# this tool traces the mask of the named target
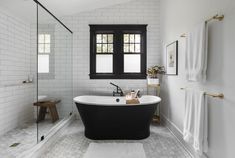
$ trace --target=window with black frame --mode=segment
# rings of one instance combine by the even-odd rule
[[[145,79],[146,77],[146,29],[147,25],[90,25],[90,79]]]
[[[113,71],[113,34],[96,34],[96,69],[96,73],[112,73]]]

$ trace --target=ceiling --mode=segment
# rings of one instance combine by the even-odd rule
[[[91,10],[98,8],[101,8],[117,4],[129,2],[131,0],[37,0],[40,2],[44,5],[50,10],[58,16],[62,16],[71,15],[81,12]]]
[[[130,1],[132,0],[37,0],[42,4],[56,16],[58,17],[72,15],[82,12],[104,7],[111,6],[117,4],[125,3]],[[0,0],[0,8],[6,10],[12,14],[29,21],[31,21],[36,18],[36,6],[33,0]]]

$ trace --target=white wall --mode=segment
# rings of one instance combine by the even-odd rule
[[[159,0],[150,0],[144,1],[140,0],[136,0],[127,3],[104,8],[82,13],[69,17],[62,18],[63,20],[73,32],[73,76],[74,96],[89,94],[95,94],[102,93],[112,95],[113,87],[109,83],[111,80],[89,80],[89,68],[90,64],[89,58],[90,54],[89,47],[90,42],[89,37],[90,37],[89,24],[148,24],[147,31],[147,66],[151,66],[160,63],[159,40]],[[124,89],[140,89],[146,92],[146,80],[113,80],[111,81],[120,85]]]
[[[33,117],[33,90],[34,84],[22,84],[22,81],[27,79],[30,72],[30,25],[10,14],[0,9],[0,135],[18,126],[26,121],[32,121]]]
[[[231,158],[235,157],[235,152],[234,148],[235,144],[235,126],[234,122],[235,118],[235,99],[234,95],[235,83],[234,85],[235,77],[234,69],[235,65],[234,61],[235,57],[234,49],[235,51],[235,29],[235,2],[231,0],[161,0],[161,11],[160,9],[161,17],[161,43],[162,53],[164,53],[164,45],[176,40],[179,40],[179,76],[164,76],[161,91],[162,89],[162,103],[161,105],[162,113],[181,133],[183,128],[184,104],[184,91],[180,90],[180,87],[193,87],[215,93],[219,92],[223,92],[225,96],[224,100],[213,98],[208,98],[209,106],[209,148],[208,157],[213,158]],[[217,13],[225,14],[225,19],[221,22],[209,22],[209,51],[207,81],[205,84],[189,84],[185,79],[185,70],[184,66],[185,62],[185,53],[184,49],[185,45],[185,39],[180,37],[181,34],[189,31],[198,23],[216,14]]]

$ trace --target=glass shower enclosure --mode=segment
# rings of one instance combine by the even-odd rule
[[[37,2],[37,56],[36,54],[37,62],[37,103],[35,104],[36,108],[38,129],[38,141],[43,140],[50,132],[53,127],[58,126],[62,122],[72,115],[73,108],[72,79],[72,31],[64,24],[54,15],[41,4]]]
[[[73,111],[72,68],[72,31],[45,7],[36,0],[32,1],[1,0],[0,3],[0,126],[0,157],[17,157],[26,154],[28,150],[33,148],[38,143],[49,137],[50,133],[59,128],[70,119]]]

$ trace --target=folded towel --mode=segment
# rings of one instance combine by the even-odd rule
[[[185,141],[192,145],[196,152],[200,155],[204,152],[206,153],[208,149],[208,143],[207,139],[208,131],[208,119],[207,100],[204,94],[206,93],[202,91],[198,91],[187,89],[186,88],[185,95],[185,108],[184,125],[183,136]]]
[[[203,82],[206,80],[207,60],[208,40],[208,30],[207,23],[203,22],[194,28],[191,32],[187,34],[186,41],[186,66],[185,64],[186,72],[186,76],[187,80],[197,82]]]

